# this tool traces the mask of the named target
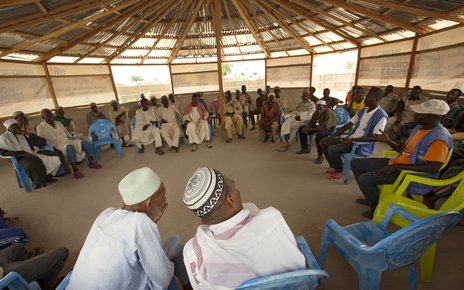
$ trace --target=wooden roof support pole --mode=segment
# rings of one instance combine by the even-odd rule
[[[409,89],[411,79],[415,61],[415,56],[416,56],[418,41],[420,36],[421,35],[416,33],[413,43],[410,60],[409,64],[408,71],[405,84],[405,89]]]
[[[173,60],[182,46],[182,45],[188,34],[190,30],[195,19],[196,18],[204,0],[197,0],[197,1],[192,12],[190,13],[189,14],[188,20],[184,25],[182,29],[181,37],[177,40],[176,44],[168,59],[168,63],[172,63]]]
[[[58,103],[56,95],[54,88],[49,72],[47,64],[44,61],[42,64],[45,74],[48,85],[52,98],[54,105],[55,109],[56,108],[58,107]]]
[[[359,77],[360,66],[361,54],[362,47],[360,47],[362,46],[358,47],[358,52],[357,59],[356,70],[355,75],[354,86],[357,86]]]
[[[107,64],[109,72],[110,72],[110,76],[113,89],[115,96],[116,101],[119,103],[120,103],[119,96],[118,98],[117,88],[115,84],[114,77],[111,66],[109,65],[111,64]]]
[[[281,28],[282,29],[288,34],[293,37],[296,41],[300,43],[300,45],[310,53],[314,52],[314,51],[308,43],[300,38],[300,35],[294,31],[288,25],[274,14],[277,11],[273,11],[273,7],[269,5],[266,1],[260,2],[256,0],[249,0],[252,2],[264,12],[274,21],[278,23]],[[262,6],[265,5],[266,7]]]
[[[172,71],[171,64],[168,64],[169,71],[170,77],[171,88],[172,94],[175,94],[174,85],[172,75]],[[182,113],[184,112],[179,112]]]
[[[384,15],[374,10],[367,8],[361,6],[356,4],[350,3],[345,3],[344,1],[336,0],[319,0],[326,4],[335,6],[335,7],[347,9],[349,11],[355,12],[372,18],[380,21],[390,23],[411,31],[418,33],[426,33],[432,29],[417,27],[411,24],[412,23],[405,22],[394,17],[388,15]]]
[[[220,108],[221,120],[224,120],[225,116],[224,114],[225,110],[224,90],[223,86],[222,71],[222,30],[221,7],[221,0],[213,0],[213,4],[214,8],[213,17],[214,29],[216,42],[217,58],[217,70],[218,76],[219,90]],[[222,127],[221,133],[222,141],[225,141],[224,121],[221,121],[221,129]]]
[[[311,60],[310,75],[310,87],[312,87],[313,71],[314,63],[313,65],[314,59],[314,53],[312,53],[310,54]]]
[[[388,2],[380,0],[362,0],[365,2],[388,8],[395,10],[404,12],[421,16],[425,16],[437,19],[441,19],[460,23],[464,23],[464,19],[441,13],[438,13],[431,11],[426,10],[405,5],[393,3],[394,2]]]
[[[271,57],[271,56],[265,44],[261,39],[260,35],[258,33],[256,28],[250,19],[250,17],[241,4],[240,1],[236,0],[232,0],[232,2],[236,8],[239,13],[240,16],[245,23],[259,45],[267,57]]]

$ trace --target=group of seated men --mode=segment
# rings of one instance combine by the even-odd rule
[[[299,250],[294,236],[282,215],[278,210],[272,207],[260,210],[252,203],[242,203],[241,194],[233,179],[226,176],[219,170],[207,167],[198,168],[187,182],[183,196],[183,203],[201,220],[196,233],[183,247],[180,237],[176,235],[161,239],[157,224],[160,220],[168,207],[167,198],[168,187],[152,169],[145,167],[131,172],[120,181],[118,188],[124,204],[122,208],[106,208],[96,219],[90,230],[73,270],[67,289],[166,289],[175,275],[185,289],[235,289],[244,281],[258,277],[307,268],[305,257]]]

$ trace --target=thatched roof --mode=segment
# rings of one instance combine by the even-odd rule
[[[445,26],[458,25],[464,22],[464,2],[459,0],[300,0],[94,0],[17,0],[13,1],[0,1],[0,58],[5,59],[24,59],[38,61],[113,63],[139,63],[152,64],[208,62],[217,60],[216,34],[222,34],[220,46],[223,60],[257,59],[344,50],[361,46],[412,37],[416,34],[425,34]]]

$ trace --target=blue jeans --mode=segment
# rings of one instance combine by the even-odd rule
[[[389,158],[356,158],[351,161],[351,169],[362,193],[368,201],[372,211],[374,211],[379,201],[379,197],[380,191],[377,185],[389,184],[393,184],[397,177],[399,176],[400,172],[396,171],[388,175],[378,176],[374,172],[387,166],[388,166]]]
[[[89,142],[85,141],[81,141],[82,150],[84,151],[89,161],[89,163],[92,163],[94,159],[94,154],[92,149],[92,145]],[[69,162],[71,163],[75,163],[77,160],[76,153],[73,145],[69,144],[66,148],[66,154]]]

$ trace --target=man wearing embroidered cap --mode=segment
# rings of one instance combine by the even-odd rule
[[[75,265],[70,282],[67,289],[85,290],[98,289],[129,289],[133,290],[156,289],[166,289],[175,274],[186,289],[191,289],[182,259],[182,245],[179,236],[172,236],[162,241],[157,225],[168,205],[166,201],[166,188],[158,175],[149,168],[145,167],[135,170],[127,175],[120,181],[118,188],[124,204],[120,209],[108,208],[99,215],[92,226]]]
[[[31,124],[30,124],[29,120],[25,114],[21,111],[15,111],[12,115],[13,118],[17,121],[20,126],[21,130],[35,133],[35,127]]]
[[[328,136],[332,133],[331,129],[338,124],[337,119],[333,111],[328,108],[324,100],[319,100],[315,103],[317,108],[307,126],[301,126],[299,129],[301,150],[296,153],[299,154],[304,154],[310,152],[310,142],[308,145],[308,136],[311,135],[316,134],[316,141],[318,156],[314,163],[321,164],[323,161],[323,153],[322,148],[320,142],[324,137]]]
[[[432,99],[415,105],[411,105],[410,108],[414,113],[414,122],[418,124],[413,130],[410,136],[403,146],[400,145],[391,140],[387,134],[383,133],[376,136],[377,141],[385,142],[392,147],[395,151],[400,152],[398,156],[390,160],[387,158],[355,158],[351,163],[351,168],[353,172],[361,191],[366,199],[357,199],[358,203],[370,205],[370,209],[362,214],[367,217],[372,217],[379,200],[379,190],[378,185],[387,184],[392,184],[396,179],[402,170],[410,170],[424,173],[420,175],[434,179],[438,178],[441,166],[445,163],[448,155],[452,147],[452,139],[450,134],[446,128],[440,124],[440,120],[449,110],[449,106],[444,100]],[[408,188],[408,194],[424,195],[430,192],[433,187],[412,183]]]
[[[298,250],[295,238],[280,212],[272,207],[260,210],[252,203],[242,204],[239,190],[235,186],[235,181],[225,176],[218,170],[206,167],[200,167],[193,175],[187,183],[183,199],[184,203],[197,216],[201,218],[202,224],[198,227],[196,235],[184,246],[184,260],[193,289],[235,289],[243,282],[253,278],[296,270],[305,269],[305,259],[302,253]]]

